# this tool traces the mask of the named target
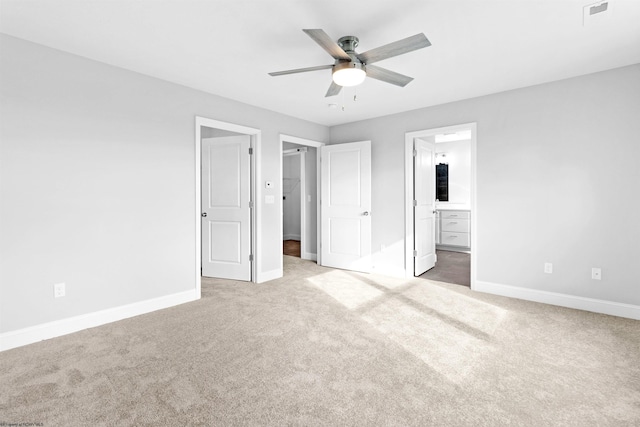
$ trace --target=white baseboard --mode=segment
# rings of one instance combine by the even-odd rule
[[[317,255],[316,253],[304,252],[301,257],[302,259],[316,261],[317,263]]]
[[[0,334],[0,352],[22,346],[72,333],[124,319],[166,308],[197,300],[201,297],[193,290],[187,291],[143,301],[63,319]]]
[[[470,254],[472,250],[468,247],[460,247],[445,245],[436,244],[436,250],[440,250],[447,251],[465,253]]]
[[[259,272],[257,279],[256,278],[256,283],[261,283],[277,279],[283,277],[283,270],[281,269],[277,269],[269,271],[260,273]]]
[[[298,234],[285,234],[287,235],[283,235],[283,241],[286,240],[294,240],[299,241],[301,240],[301,236]]]
[[[480,281],[476,281],[472,289],[476,291],[531,301],[577,309],[616,316],[640,320],[640,306],[603,300],[589,298],[545,291]]]

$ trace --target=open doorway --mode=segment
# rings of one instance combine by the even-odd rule
[[[256,242],[258,234],[259,212],[254,201],[257,199],[256,166],[259,160],[261,134],[260,130],[196,116],[195,160],[196,212],[196,291],[200,293],[202,276],[224,278],[259,282],[260,278],[257,273],[260,259]]]
[[[406,162],[406,258],[405,265],[407,278],[415,276],[473,287],[475,282],[475,270],[477,255],[475,166],[476,158],[476,127],[474,123],[459,125],[407,133],[405,140]],[[426,269],[420,267],[421,254],[429,253],[429,249],[434,251],[436,261]],[[419,161],[422,144],[429,144],[433,149],[428,160]],[[422,205],[428,206],[430,215],[422,215]],[[420,190],[427,181],[428,190]],[[426,203],[421,201],[421,197],[427,199]]]
[[[281,193],[282,218],[281,231],[283,242],[283,248],[282,255],[299,257],[308,260],[317,261],[318,245],[318,148],[324,145],[323,143],[287,135],[280,135],[281,151]]]
[[[308,232],[303,236],[302,230],[307,230],[306,223],[312,218],[307,218],[306,211],[311,209],[307,205],[312,197],[306,186],[306,160],[308,147],[301,147],[284,141],[283,145],[282,172],[282,189],[283,195],[282,199],[283,221],[283,254],[296,257],[302,258],[302,247],[307,247]],[[308,202],[304,199],[310,198]]]

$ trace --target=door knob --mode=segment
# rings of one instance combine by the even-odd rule
[[[204,212],[200,215],[203,217],[207,217],[207,213],[205,212]]]
[[[369,216],[371,214],[367,211],[366,211],[362,214],[365,216]]]

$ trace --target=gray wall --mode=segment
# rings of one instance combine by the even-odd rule
[[[471,122],[477,122],[477,230],[478,280],[486,282],[632,304],[640,304],[640,283],[632,267],[640,257],[640,229],[636,215],[640,210],[640,169],[637,164],[640,155],[640,64],[590,75],[339,126],[331,127],[331,143],[372,139],[373,229],[374,269],[403,269],[404,251],[400,250],[375,251],[382,244],[396,248],[404,233],[404,133]],[[591,281],[591,267],[602,267],[602,281]],[[554,263],[554,274],[548,275],[543,273],[543,262]]]
[[[195,115],[262,129],[261,181],[270,180],[279,185],[280,168],[279,133],[327,142],[329,132],[326,127],[176,85],[3,35],[1,35],[1,72],[0,223],[0,333],[190,290],[194,287],[195,203]],[[278,204],[260,205],[263,215],[262,272],[280,269],[281,238],[275,225],[281,220]],[[67,297],[53,299],[53,283],[66,282]]]
[[[318,197],[317,184],[317,153],[318,149],[314,147],[308,147],[305,166],[306,176],[306,194],[311,197],[311,201],[306,201],[306,248],[303,248],[307,254],[317,255],[317,212],[318,206],[317,201]]]
[[[373,143],[373,240],[375,266],[393,270],[404,269],[404,132],[471,122],[478,123],[478,280],[640,305],[637,279],[630,268],[639,258],[640,229],[634,216],[640,207],[640,168],[636,167],[640,152],[640,65],[336,127],[331,129],[16,39],[1,35],[0,212],[0,333],[190,290],[194,283],[195,202],[194,119],[196,115],[261,129],[263,137],[261,179],[280,184],[280,133],[333,143],[371,139]],[[281,237],[274,226],[281,220],[278,204],[266,205],[259,201],[263,213],[262,272],[280,269]],[[53,283],[66,282],[67,297],[53,299]],[[592,265],[603,268],[603,281],[589,279]],[[554,262],[553,275],[542,274],[543,262]],[[386,252],[375,250],[385,243]]]

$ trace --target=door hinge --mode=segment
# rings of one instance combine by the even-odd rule
[[[249,155],[253,155],[253,149],[251,146],[249,149]]]
[[[250,254],[249,257],[249,261],[253,261],[254,257],[253,254]]]
[[[418,256],[418,252],[419,251],[415,250],[413,252],[413,257],[417,257]]]
[[[253,201],[249,201],[249,208],[254,208],[254,203]]]
[[[418,205],[417,200],[413,200],[413,206],[416,207]]]
[[[417,150],[414,149],[413,152],[413,157],[416,157],[417,155]]]

